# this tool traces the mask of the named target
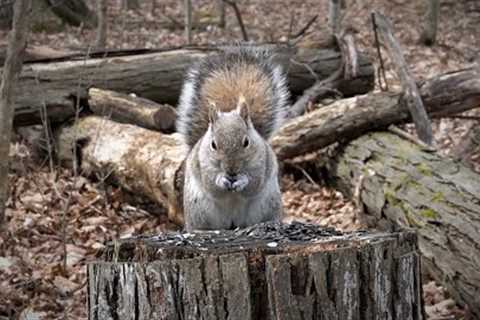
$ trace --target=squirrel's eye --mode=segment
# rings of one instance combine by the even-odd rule
[[[217,150],[217,146],[214,140],[213,139],[211,143],[211,147],[213,150]]]
[[[249,141],[249,140],[247,136],[245,136],[243,140],[243,147],[246,148],[248,147],[250,142]]]

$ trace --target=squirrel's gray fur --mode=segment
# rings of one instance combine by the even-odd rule
[[[282,205],[278,176],[278,166],[276,157],[267,140],[284,121],[289,96],[286,84],[286,78],[280,66],[274,63],[273,56],[269,51],[249,46],[233,46],[225,48],[217,54],[211,55],[194,64],[189,71],[183,87],[178,108],[177,130],[183,137],[190,150],[186,160],[184,188],[184,203],[185,225],[187,230],[228,229],[247,226],[265,221],[281,219]]]

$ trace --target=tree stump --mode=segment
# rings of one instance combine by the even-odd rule
[[[108,246],[102,257],[104,261],[92,263],[88,266],[88,285],[89,319],[343,319],[423,319],[419,257],[415,234],[410,232],[387,234],[370,234],[363,232],[342,234],[332,229],[301,223],[282,224],[270,222],[239,230],[195,233],[175,233],[151,237],[143,237],[119,240]]]

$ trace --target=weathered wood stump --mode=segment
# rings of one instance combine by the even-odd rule
[[[344,234],[314,225],[297,223],[288,224],[266,223],[245,229],[232,231],[172,234],[146,238],[123,239],[109,246],[102,256],[105,261],[92,263],[88,267],[88,283],[89,319],[343,319],[423,319],[418,251],[415,233],[371,234],[363,232]]]

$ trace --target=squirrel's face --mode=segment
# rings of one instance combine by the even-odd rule
[[[256,166],[263,165],[262,161],[263,153],[263,140],[255,129],[248,114],[248,108],[244,105],[240,105],[236,110],[225,113],[215,111],[211,114],[209,128],[203,139],[201,147],[203,152],[199,153],[207,156],[199,160],[203,170],[211,170],[208,176],[214,179],[213,183],[219,191],[234,192],[240,192],[245,190],[252,182],[257,180],[252,175]]]

